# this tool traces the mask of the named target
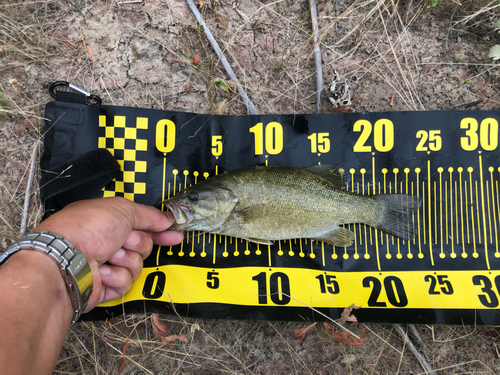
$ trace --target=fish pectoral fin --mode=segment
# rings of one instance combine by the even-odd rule
[[[262,217],[263,214],[264,216],[263,210],[265,206],[264,204],[255,204],[257,205],[250,206],[235,212],[235,214],[243,216],[243,220],[246,221],[252,220],[253,218]]]
[[[251,238],[242,238],[250,242],[252,242],[264,245],[272,245],[275,244],[271,241],[263,239]]]
[[[351,246],[354,239],[354,233],[344,228],[338,227],[332,231],[319,236],[316,236],[315,239],[328,243],[334,246],[341,247],[346,247]]]

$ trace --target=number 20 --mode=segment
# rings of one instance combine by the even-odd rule
[[[375,149],[380,152],[387,152],[393,149],[394,143],[394,125],[389,119],[378,119],[373,126],[373,145]],[[353,132],[362,132],[354,146],[353,151],[356,152],[372,152],[372,146],[366,144],[366,143],[372,132],[372,124],[366,120],[359,120],[354,123],[353,128]]]

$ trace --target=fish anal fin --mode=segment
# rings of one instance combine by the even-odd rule
[[[332,231],[326,233],[319,236],[315,236],[314,239],[339,247],[346,247],[351,246],[354,239],[354,233],[344,228],[338,227]]]
[[[242,238],[245,240],[256,243],[264,245],[272,245],[275,244],[271,241],[263,239],[251,238]]]
[[[338,168],[332,165],[324,164],[316,165],[308,167],[302,167],[311,172],[316,173],[333,183],[336,188],[340,189],[344,186],[343,175],[339,172]]]

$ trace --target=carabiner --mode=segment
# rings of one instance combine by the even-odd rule
[[[50,85],[49,90],[50,95],[54,98],[56,98],[55,88],[58,86],[66,86],[84,95],[87,99],[85,103],[89,105],[94,103],[91,102],[95,100],[95,105],[99,105],[103,102],[102,101],[100,97],[96,95],[92,95],[92,94],[68,82],[64,81],[58,81]]]

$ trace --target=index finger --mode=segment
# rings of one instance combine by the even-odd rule
[[[132,227],[132,229],[153,232],[162,232],[169,228],[173,222],[171,218],[165,213],[153,207],[139,204],[127,200],[128,204],[124,205],[126,212],[126,218],[127,216]]]

